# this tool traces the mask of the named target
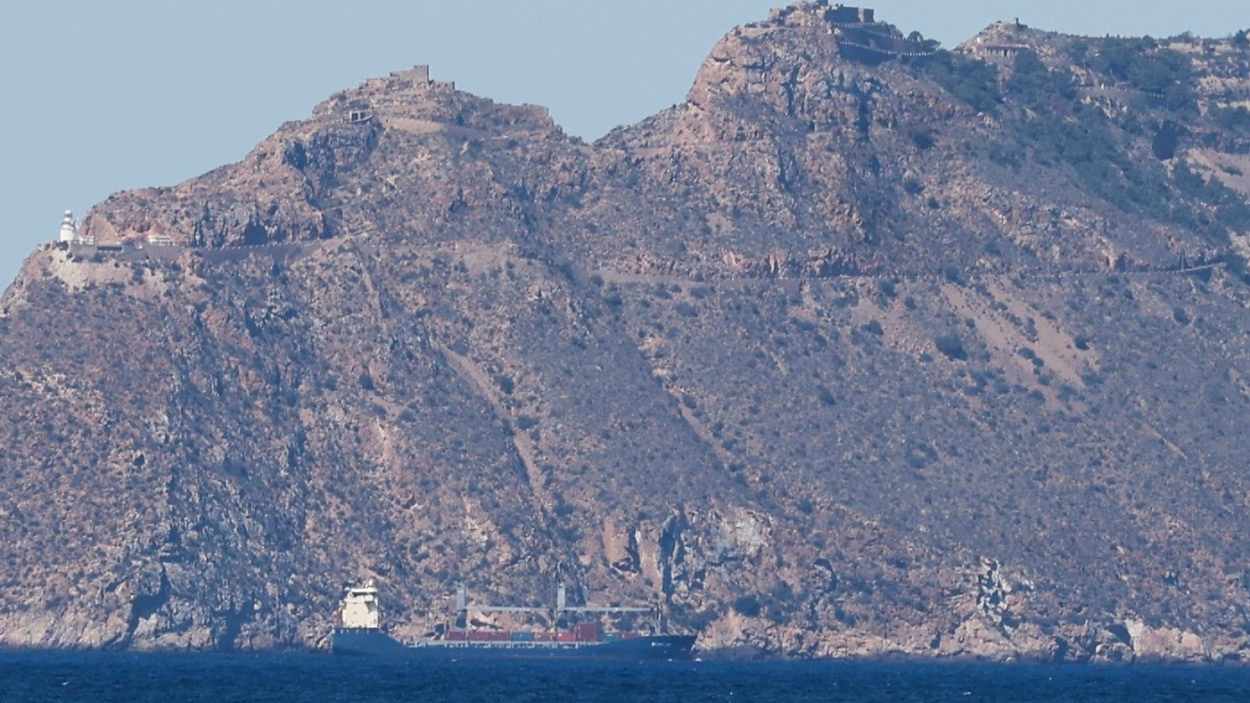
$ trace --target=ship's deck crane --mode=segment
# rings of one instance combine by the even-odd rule
[[[567,612],[624,613],[652,613],[656,608],[644,607],[620,607],[614,606],[608,607],[586,606],[579,606],[569,607],[566,603],[566,586],[562,583],[557,586],[557,592],[556,613]]]
[[[467,588],[463,583],[457,587],[455,609],[458,616],[463,616],[467,628],[470,611],[485,613],[529,613],[553,616],[552,621],[557,623],[562,613],[632,614],[651,614],[657,616],[656,627],[660,629],[659,609],[655,607],[623,606],[568,606],[566,586],[561,582],[557,587],[555,607],[535,606],[505,606],[488,604],[474,605],[470,606]]]

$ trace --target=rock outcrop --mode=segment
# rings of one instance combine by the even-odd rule
[[[887,24],[807,2],[732,31],[711,50],[685,102],[591,144],[565,135],[541,107],[499,105],[412,70],[369,81],[319,104],[309,119],[287,123],[240,161],[173,187],[120,193],[95,206],[82,225],[97,247],[50,243],[32,254],[0,302],[0,644],[49,647],[252,648],[323,645],[344,584],[375,578],[397,634],[416,637],[444,620],[457,582],[494,601],[541,602],[564,580],[573,600],[661,602],[674,628],[699,632],[701,648],[800,656],[963,656],[1010,660],[1227,660],[1250,653],[1245,415],[1250,405],[1250,281],[1243,252],[1250,229],[1250,50],[1233,40],[1090,40],[1000,23],[952,53]]]

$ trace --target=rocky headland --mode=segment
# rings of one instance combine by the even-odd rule
[[[242,160],[175,186],[117,193],[83,216],[82,243],[53,242],[34,251],[0,301],[0,637],[4,646],[242,649],[324,645],[343,585],[371,577],[381,586],[395,633],[418,637],[446,616],[457,582],[496,602],[539,602],[564,580],[574,601],[661,602],[674,628],[699,633],[699,647],[792,656],[964,656],[998,660],[1237,661],[1250,655],[1250,474],[1247,469],[1250,398],[1250,43],[1246,38],[1090,39],[999,22],[952,51],[864,13],[814,1],[734,29],[712,48],[684,102],[590,144],[565,134],[542,107],[495,104],[412,68],[339,92],[263,141]]]

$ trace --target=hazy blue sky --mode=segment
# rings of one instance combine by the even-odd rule
[[[317,101],[368,77],[419,63],[431,63],[434,77],[499,101],[545,104],[568,132],[590,139],[683,99],[695,71],[713,42],[733,25],[766,17],[770,0],[514,0],[400,1],[356,0],[257,0],[73,2],[12,0],[0,7],[0,77],[5,97],[0,116],[0,202],[4,228],[0,238],[0,287],[6,286],[32,247],[53,237],[63,209],[81,211],[115,191],[131,187],[172,184],[238,158],[285,120],[305,117]],[[1083,34],[1174,34],[1185,30],[1220,37],[1250,23],[1246,0],[1195,0],[1180,3],[1145,0],[876,0],[879,16],[907,31],[917,29],[951,47],[997,18],[1016,17],[1035,26]]]

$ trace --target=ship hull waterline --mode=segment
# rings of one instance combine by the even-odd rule
[[[690,659],[695,636],[673,635],[651,636],[592,643],[452,642],[435,642],[407,645],[378,630],[359,630],[339,629],[332,634],[331,653],[342,655],[381,657],[406,657],[447,660],[484,659],[561,659],[671,660]]]

